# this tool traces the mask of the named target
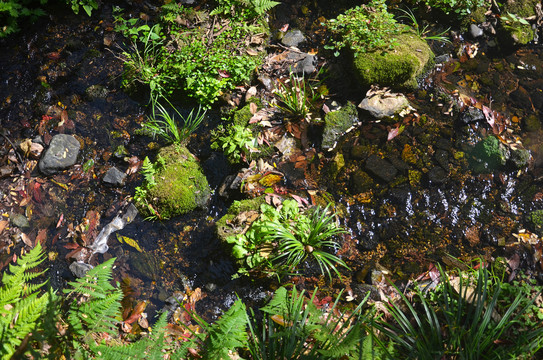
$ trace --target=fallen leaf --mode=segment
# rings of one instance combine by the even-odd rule
[[[25,244],[31,248],[34,248],[34,244],[31,240],[27,234],[23,233],[21,233],[20,237]]]
[[[133,310],[130,315],[124,322],[128,324],[132,324],[133,323],[140,318],[142,314],[146,307],[146,302],[144,301],[140,301]]]
[[[252,115],[253,113],[253,115],[257,113],[258,109],[258,107],[256,103],[250,103],[250,111]]]
[[[7,220],[3,220],[1,221],[0,222],[0,234],[1,234],[8,224],[10,222]]]
[[[260,53],[259,52],[252,49],[247,49],[246,51],[248,55],[255,56],[256,56]]]
[[[119,242],[122,243],[124,243],[123,242],[139,251],[139,252],[143,252],[136,240],[133,239],[128,237],[117,234],[116,235],[116,236]]]
[[[34,242],[34,246],[35,245],[39,242],[42,246],[42,248],[45,244],[47,233],[47,229],[40,229],[38,232],[38,233]]]

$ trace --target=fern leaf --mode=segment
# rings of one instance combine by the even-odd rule
[[[73,289],[64,289],[63,292],[70,295],[73,294],[83,295],[89,297],[105,298],[107,293],[115,289],[110,282],[112,279],[112,268],[115,258],[113,258],[90,270],[85,277],[77,279],[75,282],[70,282],[68,283]]]
[[[233,351],[237,348],[246,346],[248,341],[248,336],[246,331],[247,323],[247,319],[246,308],[242,301],[238,299],[230,309],[214,324],[208,330],[208,337],[206,342],[207,356],[210,359],[230,359],[229,355],[229,351]]]
[[[38,297],[38,291],[45,283],[32,284],[28,283],[43,273],[33,271],[44,259],[44,255],[39,242],[36,247],[26,254],[18,259],[16,264],[9,267],[9,272],[4,273],[0,290],[0,359],[9,359],[15,352],[21,344],[24,339],[37,328],[40,318],[49,304],[50,298],[48,293]]]

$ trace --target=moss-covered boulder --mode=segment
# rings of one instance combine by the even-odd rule
[[[373,84],[378,84],[382,86],[389,86],[395,88],[406,88],[410,89],[418,87],[417,80],[433,63],[434,55],[426,41],[414,33],[409,31],[396,35],[396,45],[390,50],[376,50],[366,53],[360,53],[354,60],[354,68],[357,75],[362,86],[367,87]]]
[[[478,161],[480,166],[476,166],[476,170],[479,172],[483,172],[495,169],[505,165],[510,156],[509,149],[494,136],[490,135],[475,145],[473,154]]]
[[[534,211],[533,211],[529,214],[528,219],[531,230],[538,234],[539,236],[543,236],[543,210],[536,210]]]
[[[160,150],[157,158],[160,162],[160,166],[154,166],[153,175],[145,176],[153,181],[146,180],[140,189],[144,190],[136,194],[136,204],[141,215],[166,219],[189,212],[195,209],[204,207],[212,194],[206,178],[197,159],[190,152],[187,148],[177,145],[171,145]]]
[[[325,124],[322,143],[322,148],[326,150],[330,150],[334,148],[337,141],[348,130],[358,123],[358,112],[356,106],[351,103],[346,103],[348,104],[339,109],[328,113],[325,116]]]

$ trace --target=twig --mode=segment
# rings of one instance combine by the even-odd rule
[[[19,159],[20,162],[22,166],[24,166],[24,162],[21,156],[17,150],[17,149],[13,143],[7,136],[5,133],[5,131],[1,131],[0,134],[1,135],[9,142],[15,153]]]

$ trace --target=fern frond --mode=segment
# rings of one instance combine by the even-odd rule
[[[46,283],[34,284],[28,283],[43,273],[32,271],[45,259],[39,242],[36,247],[23,256],[18,259],[15,265],[10,265],[9,272],[4,273],[0,290],[0,359],[9,359],[17,350],[25,338],[31,334],[38,326],[38,320],[44,312],[50,300],[48,292],[40,297],[37,291]]]
[[[242,0],[243,3],[247,6],[253,9],[259,15],[261,15],[265,13],[274,7],[280,4],[280,2],[268,0]]]
[[[67,283],[73,288],[71,289],[64,289],[63,292],[69,295],[76,294],[90,297],[105,298],[110,291],[115,290],[115,287],[111,285],[110,281],[112,280],[112,268],[115,258],[113,258],[89,270],[85,277],[77,279],[76,281]]]
[[[208,358],[213,359],[230,359],[229,352],[241,347],[245,347],[248,343],[247,326],[248,322],[247,320],[246,307],[239,298],[230,309],[215,323],[207,329],[209,335],[206,342],[206,349]]]

